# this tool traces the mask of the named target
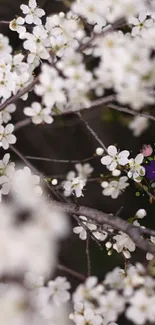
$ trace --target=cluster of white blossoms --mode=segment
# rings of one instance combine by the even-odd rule
[[[144,159],[144,155],[142,153],[138,154],[135,158],[129,158],[130,153],[128,150],[118,151],[116,147],[112,145],[110,145],[107,149],[107,155],[105,155],[101,158],[101,162],[112,174],[116,179],[113,180],[109,182],[104,180],[101,184],[101,185],[104,189],[102,193],[106,196],[110,196],[114,199],[115,199],[129,186],[128,179],[132,179],[136,182],[138,183],[142,181],[142,180],[145,175],[145,169],[142,165]],[[127,176],[122,176],[118,178],[121,174],[122,170],[123,171],[125,172]]]
[[[101,186],[103,189],[102,194],[105,196],[111,196],[112,199],[116,199],[121,194],[122,194],[129,185],[129,179],[131,179],[137,183],[140,183],[143,179],[145,175],[145,169],[143,166],[144,156],[141,152],[134,158],[129,158],[130,152],[127,150],[120,151],[113,145],[109,145],[106,152],[101,148],[96,148],[96,155],[102,156],[101,163],[112,173],[107,177],[101,174],[99,179],[101,182]],[[75,166],[77,173],[75,171],[71,171],[67,174],[66,181],[62,182],[62,186],[64,189],[64,195],[69,197],[72,193],[78,198],[83,196],[83,190],[89,180],[90,175],[93,171],[93,169],[89,163],[87,163],[82,166],[81,164],[76,164]],[[121,174],[125,172],[125,176]]]
[[[73,228],[73,232],[76,234],[79,234],[79,238],[82,240],[86,240],[87,238],[88,233],[92,236],[99,241],[103,241],[106,240],[107,236],[108,236],[107,232],[102,229],[98,226],[93,223],[89,222],[85,216],[79,216],[79,226]]]
[[[127,319],[138,325],[143,325],[148,321],[152,323],[155,321],[155,312],[154,308],[155,298],[154,292],[155,288],[155,280],[139,262],[135,266],[129,265],[125,271],[117,266],[112,272],[107,273],[104,282],[98,283],[97,277],[89,277],[84,284],[79,285],[73,295],[74,311],[69,317],[77,324],[84,324],[86,323],[90,325],[95,324],[95,325],[106,324],[114,324],[113,322],[117,322],[119,318],[124,312],[126,319]]]
[[[70,299],[70,294],[67,289],[70,289],[70,283],[66,281],[66,279],[62,277],[58,277],[54,280],[49,281],[47,286],[44,286],[44,278],[38,276],[34,273],[26,273],[24,280],[24,286],[20,283],[9,283],[6,285],[1,283],[0,288],[0,318],[4,325],[8,325],[11,323],[17,325],[25,325],[29,322],[34,325],[45,325],[49,323],[56,324],[62,324],[67,325],[69,324],[66,303]]]
[[[90,99],[95,95],[100,97],[108,88],[114,93],[118,102],[129,105],[136,110],[140,110],[143,106],[154,104],[154,88],[155,82],[154,57],[152,53],[154,46],[155,18],[153,1],[137,0],[116,1],[108,0],[104,1],[104,6],[101,0],[95,2],[92,0],[74,1],[67,13],[55,14],[45,18],[43,24],[42,19],[45,15],[45,11],[37,6],[36,0],[29,0],[28,5],[21,5],[22,16],[16,18],[11,21],[9,26],[12,31],[16,31],[23,42],[23,47],[27,54],[25,58],[22,53],[15,55],[11,54],[12,50],[8,43],[8,39],[2,35],[3,46],[0,52],[0,59],[2,55],[1,74],[2,82],[0,92],[5,99],[16,93],[33,79],[33,71],[43,61],[39,78],[39,83],[35,88],[35,93],[41,97],[41,103],[34,102],[30,107],[25,107],[24,113],[32,118],[32,122],[36,124],[45,123],[52,123],[53,119],[51,115],[69,110],[74,111],[82,106],[88,108],[92,105]],[[137,137],[148,125],[148,120],[144,119],[143,127],[140,127],[140,121],[131,122],[130,127]],[[87,64],[87,54],[90,61],[97,57],[99,62],[91,70]],[[121,23],[123,17],[129,28],[129,33],[121,31]]]
[[[71,194],[75,194],[77,198],[78,197],[81,197],[83,194],[82,190],[86,184],[86,182],[89,177],[93,171],[93,169],[89,163],[84,163],[86,164],[82,165],[78,163],[75,166],[77,173],[74,171],[70,171],[67,175],[67,179],[64,183],[63,181],[64,195],[66,196],[70,196]]]
[[[73,232],[79,235],[80,240],[86,240],[89,234],[91,238],[99,242],[105,241],[104,245],[108,253],[108,255],[112,255],[114,249],[117,253],[121,253],[125,258],[126,259],[130,259],[131,257],[131,253],[132,253],[136,250],[136,246],[132,239],[125,233],[121,231],[118,231],[118,233],[112,228],[107,225],[101,226],[97,224],[92,221],[90,221],[84,216],[80,216],[79,219],[79,226],[73,228]],[[140,225],[140,224],[137,219],[143,219],[146,215],[147,214],[145,209],[140,209],[135,213],[135,217],[131,218],[131,223],[136,227],[140,227],[144,228],[146,227]],[[154,257],[152,254],[148,253],[146,255],[146,259],[151,261]],[[151,236],[147,239],[153,244],[155,244],[155,237]]]

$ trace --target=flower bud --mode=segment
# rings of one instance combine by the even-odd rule
[[[147,214],[145,209],[139,209],[136,213],[136,217],[139,219],[141,219],[145,217],[146,215]]]

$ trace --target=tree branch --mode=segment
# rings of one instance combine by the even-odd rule
[[[109,104],[107,107],[111,109],[112,109],[122,112],[132,115],[137,116],[143,117],[151,120],[155,121],[155,116],[152,115],[146,112],[139,112],[123,107],[118,106],[114,104]]]
[[[27,156],[25,157],[31,160],[35,160],[44,161],[58,163],[84,163],[90,161],[94,159],[95,155],[84,159],[78,160],[71,160],[59,159],[47,158],[39,157]]]
[[[149,252],[155,256],[155,245],[149,243],[149,241],[141,236],[143,230],[139,227],[137,227],[118,217],[113,215],[107,214],[101,211],[87,207],[83,206],[79,206],[78,209],[75,204],[69,203],[62,203],[54,202],[53,200],[52,207],[54,204],[57,208],[61,208],[64,211],[71,214],[82,215],[83,215],[101,225],[105,224],[111,226],[112,228],[125,233],[132,239],[136,246],[147,252]],[[145,233],[147,232],[147,228],[146,227]],[[150,231],[149,229],[148,232]]]
[[[80,280],[80,281],[84,281],[86,280],[86,276],[85,276],[82,274],[67,267],[63,265],[59,264],[58,263],[57,268],[58,270],[63,271],[67,273]]]
[[[141,236],[143,232],[144,234],[154,235],[154,231],[153,231],[149,229],[145,228],[145,230],[142,228],[134,226],[126,221],[116,216],[104,213],[104,212],[98,210],[83,206],[78,206],[72,203],[68,202],[60,202],[53,200],[52,203],[52,207],[54,206],[57,208],[64,209],[62,210],[72,215],[79,223],[79,220],[76,216],[84,215],[85,216],[91,220],[99,224],[99,225],[103,225],[105,224],[111,226],[112,228],[125,233],[132,239],[136,246],[147,252],[149,252],[155,256],[155,245],[149,243],[149,241]],[[19,158],[30,168],[31,168],[33,172],[38,173],[38,172],[29,162],[15,147],[11,145],[10,147],[12,151],[14,151]],[[45,182],[46,186],[52,191],[53,197],[54,197],[60,201],[65,201],[65,197],[63,200],[62,196],[55,192],[55,191],[49,184]],[[39,174],[40,176],[44,176],[40,173]]]
[[[34,85],[36,85],[36,84],[39,80],[39,76],[37,76],[28,86],[21,90],[15,95],[7,99],[4,103],[0,105],[0,111],[1,111],[9,105],[16,102],[16,101],[28,92],[33,89]]]
[[[96,133],[90,126],[87,121],[85,121],[80,112],[78,113],[77,114],[81,120],[85,125],[88,130],[95,139],[102,147],[106,152],[107,150],[107,149],[105,145],[101,139],[100,139]]]

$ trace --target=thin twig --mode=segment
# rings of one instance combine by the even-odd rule
[[[117,105],[113,104],[109,104],[107,107],[111,109],[112,109],[122,112],[132,115],[137,116],[143,117],[151,120],[155,121],[155,116],[152,115],[146,112],[139,112],[129,109],[130,108],[121,107]]]
[[[85,121],[80,112],[78,113],[77,114],[81,120],[85,125],[86,127],[98,143],[102,146],[105,151],[107,151],[107,149],[105,145],[101,139],[100,139],[96,133],[90,126],[87,121]]]
[[[67,159],[69,160],[59,159],[48,158],[38,157],[30,156],[26,156],[27,159],[34,160],[44,161],[48,162],[61,163],[84,163],[94,159],[95,156],[92,156],[84,159],[78,160],[71,160]]]
[[[16,123],[14,126],[14,131],[17,131],[22,128],[26,126],[31,124],[32,122],[33,121],[29,118],[25,119]]]
[[[10,23],[10,21],[0,20],[0,24],[4,24],[9,25]]]
[[[81,107],[81,106],[75,110],[69,109],[65,111],[60,113],[61,114],[53,115],[52,113],[52,116],[62,116],[70,114],[74,114],[75,112],[75,114],[82,111],[88,111],[88,110],[96,107],[99,106],[106,104],[115,100],[115,96],[114,95],[110,95],[93,101],[91,102],[90,103],[87,107]]]
[[[86,276],[85,276],[82,274],[63,265],[59,264],[58,263],[57,268],[58,270],[63,271],[67,273],[80,280],[80,281],[84,281],[86,280]]]
[[[71,114],[77,114],[75,113],[91,109],[96,107],[102,105],[106,104],[115,100],[115,96],[113,95],[112,95],[96,100],[95,100],[91,102],[89,107],[80,107],[75,110],[73,110],[69,109],[56,115],[57,114],[51,114],[51,116],[53,116],[55,118],[68,115]],[[16,123],[15,126],[15,131],[17,131],[22,128],[32,123],[32,119],[28,118],[26,119],[25,119]]]
[[[86,251],[87,265],[87,273],[88,277],[91,276],[91,266],[90,251],[89,247],[90,241],[90,237],[88,233],[87,232],[86,245]]]

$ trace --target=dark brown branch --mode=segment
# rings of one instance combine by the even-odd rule
[[[141,236],[142,234],[141,228],[139,227],[134,226],[126,221],[116,216],[114,216],[110,215],[98,210],[83,206],[79,206],[77,210],[77,206],[71,203],[63,203],[53,202],[53,205],[57,205],[55,206],[61,208],[66,212],[67,212],[71,214],[83,215],[92,220],[96,222],[100,225],[106,224],[107,225],[111,226],[112,228],[125,233],[132,239],[136,246],[147,252],[149,252],[155,256],[155,245],[149,243],[149,241]]]

